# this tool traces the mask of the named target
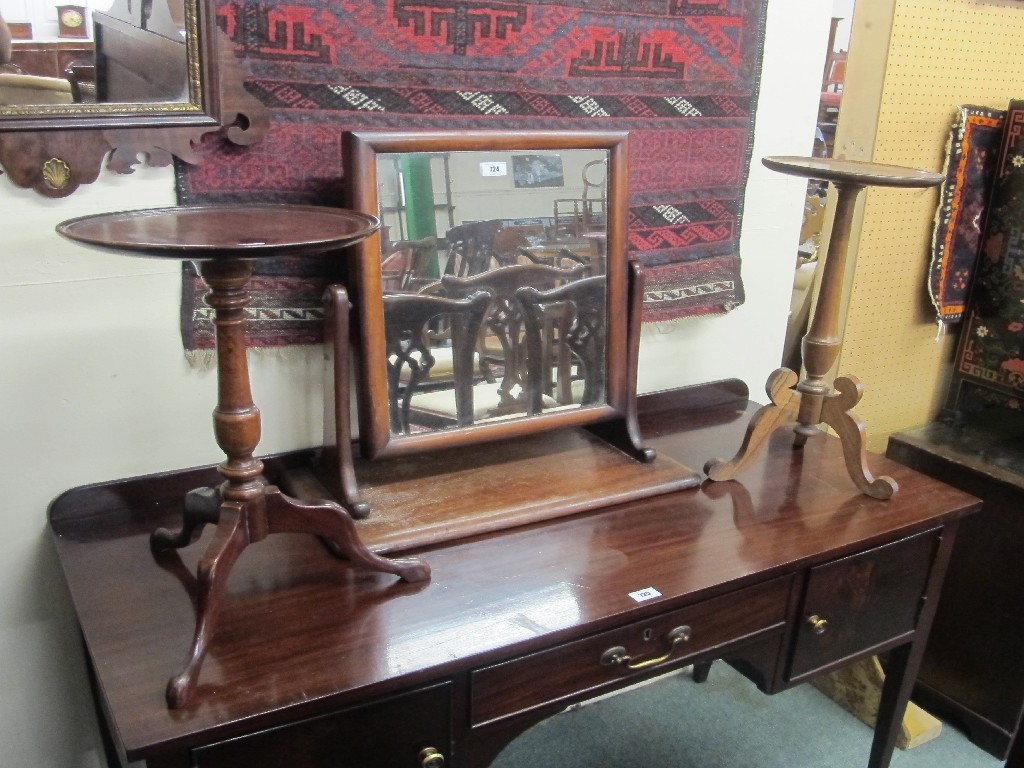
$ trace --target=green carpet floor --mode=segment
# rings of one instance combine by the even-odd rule
[[[767,697],[724,663],[714,664],[708,681],[700,686],[692,681],[688,670],[621,694],[571,709],[536,725],[508,746],[491,766],[494,768],[862,768],[867,765],[872,731],[809,684]],[[946,722],[939,737],[907,751],[896,750],[890,768],[1002,768],[1003,763],[970,743],[962,733]]]

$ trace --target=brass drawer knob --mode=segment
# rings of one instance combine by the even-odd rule
[[[689,641],[692,635],[692,628],[687,625],[682,625],[671,630],[666,637],[668,648],[664,654],[654,658],[639,660],[633,658],[627,654],[626,649],[622,646],[616,646],[608,649],[600,656],[600,663],[605,666],[624,666],[632,670],[638,670],[664,662],[671,656],[677,645]]]
[[[443,754],[433,747],[426,747],[420,751],[419,756],[421,768],[443,768],[445,761]]]
[[[807,617],[806,621],[812,632],[817,635],[824,635],[828,628],[828,621],[825,619],[815,614]]]

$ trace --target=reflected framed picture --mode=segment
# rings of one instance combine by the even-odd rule
[[[565,186],[562,159],[560,155],[518,155],[512,157],[512,162],[514,185],[516,189],[543,188],[560,188]]]
[[[86,10],[84,6],[76,5],[58,5],[57,9],[58,21],[58,36],[62,38],[88,38],[88,29],[86,23]]]

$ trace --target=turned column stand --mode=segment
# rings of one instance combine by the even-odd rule
[[[879,499],[889,499],[898,488],[896,481],[887,476],[873,477],[867,466],[864,424],[851,410],[863,397],[863,385],[852,375],[839,376],[831,386],[826,379],[840,352],[842,340],[839,330],[839,316],[854,209],[860,192],[867,186],[909,187],[914,188],[935,186],[942,182],[942,174],[897,166],[828,158],[766,157],[761,160],[765,166],[781,173],[831,182],[837,189],[835,216],[811,323],[801,345],[805,375],[802,379],[792,370],[780,367],[769,376],[765,389],[771,402],[756,412],[752,418],[738,452],[730,461],[711,459],[704,468],[710,480],[717,481],[734,479],[758,453],[774,429],[795,422],[795,447],[802,447],[809,436],[816,434],[822,422],[832,428],[841,440],[847,471],[861,493]]]
[[[58,233],[80,243],[105,250],[145,256],[193,260],[210,290],[205,299],[215,312],[218,383],[218,402],[213,414],[215,438],[227,457],[217,468],[224,481],[217,488],[192,490],[186,500],[181,530],[156,529],[150,539],[155,552],[189,545],[208,522],[217,528],[197,567],[196,590],[197,617],[193,639],[185,665],[167,682],[166,699],[170,708],[186,706],[196,688],[199,672],[216,629],[218,612],[231,568],[246,547],[276,533],[310,533],[323,539],[333,553],[371,570],[394,574],[409,582],[424,581],[431,575],[427,564],[417,558],[387,559],[374,554],[361,541],[352,519],[362,513],[330,501],[306,502],[287,496],[263,478],[263,462],[254,456],[261,432],[260,413],[251,396],[245,332],[245,309],[250,299],[248,287],[254,259],[285,255],[296,256],[333,251],[363,239],[380,226],[374,217],[343,210],[298,206],[200,206],[113,213],[72,219],[57,226]],[[337,312],[348,312],[347,297],[343,297]]]

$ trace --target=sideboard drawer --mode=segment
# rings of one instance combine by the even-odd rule
[[[940,531],[934,530],[813,568],[809,572],[806,591],[798,624],[788,678],[793,683],[834,664],[912,632],[916,626],[928,577],[941,537]]]
[[[766,630],[782,631],[792,577],[785,577],[553,648],[475,671],[471,676],[471,725],[477,726],[582,693],[595,695],[639,678],[649,669],[666,671],[691,657]]]
[[[423,764],[422,751],[431,748],[447,758],[450,752],[451,685],[444,683],[355,708],[305,720],[193,750],[195,768],[369,768],[418,768]]]

